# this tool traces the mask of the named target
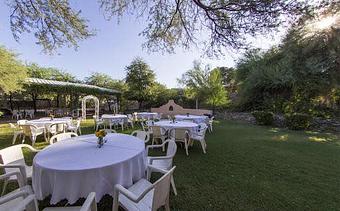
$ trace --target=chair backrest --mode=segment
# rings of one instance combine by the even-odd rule
[[[27,120],[18,120],[17,123],[18,125],[22,125],[27,123]]]
[[[48,126],[48,131],[52,133],[62,133],[66,131],[67,125],[66,123],[54,123]]]
[[[150,127],[154,125],[154,121],[152,120],[147,120],[146,123],[147,126]]]
[[[160,126],[156,126],[154,125],[149,128],[151,129],[153,133],[153,137],[161,137],[163,134],[162,128]]]
[[[167,152],[166,151],[166,156],[173,156],[175,155],[177,150],[177,146],[174,140],[170,139],[169,139],[165,141],[168,141]]]
[[[96,193],[95,192],[91,192],[87,197],[84,203],[81,207],[80,211],[97,211],[97,206],[95,197]]]
[[[188,138],[189,134],[189,133],[188,129],[180,128],[175,128],[171,130],[170,133],[170,137],[175,139],[176,140],[183,140]]]
[[[62,140],[68,139],[69,138],[78,136],[77,134],[72,132],[67,132],[69,133],[63,133],[57,134],[51,137],[49,141],[51,145]]]
[[[35,135],[37,127],[37,126],[30,124],[22,124],[24,125],[20,125],[21,130],[22,129],[25,136],[30,136]]]
[[[15,164],[26,165],[25,163],[24,156],[21,148],[26,146],[26,144],[20,144],[18,145],[14,145],[0,150],[0,155],[2,160],[2,164],[6,165],[7,164]]]
[[[110,129],[105,129],[103,130],[107,133],[117,133],[116,130]]]
[[[161,207],[164,206],[169,199],[170,187],[171,177],[173,173],[173,172],[176,167],[175,166],[172,168],[165,174],[153,184],[154,190],[152,206],[152,210],[156,210]]]
[[[12,123],[9,123],[10,128],[14,130],[17,129],[17,126]]]
[[[148,142],[150,138],[149,138],[150,136],[148,132],[139,130],[135,130],[137,131],[133,131],[131,134],[131,135],[136,137],[140,139],[146,143]]]
[[[207,124],[203,123],[200,123],[198,124],[199,128],[200,131],[208,128]]]

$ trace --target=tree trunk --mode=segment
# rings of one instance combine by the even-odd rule
[[[37,98],[37,94],[33,93],[32,94],[32,98],[34,111],[36,114],[37,110],[37,104],[36,106]]]
[[[196,109],[200,108],[199,107],[198,102],[198,98],[196,98]]]
[[[10,107],[13,112],[13,102],[12,97],[13,99],[12,94],[10,94],[9,97]]]

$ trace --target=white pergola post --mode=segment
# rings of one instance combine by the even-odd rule
[[[85,96],[82,100],[82,118],[85,119],[86,119],[86,103],[87,101],[92,99],[93,101],[94,99],[95,105],[95,114],[98,118],[99,116],[99,99],[96,97],[92,95],[87,95],[89,96]]]

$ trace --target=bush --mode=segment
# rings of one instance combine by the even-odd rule
[[[310,115],[301,113],[292,113],[294,114],[289,114],[285,116],[286,122],[286,124],[289,129],[296,130],[302,130],[307,129],[310,125],[312,121],[312,117]]]
[[[272,125],[274,121],[274,114],[272,112],[264,111],[255,111],[253,112],[252,113],[252,114],[256,120],[256,122],[260,125]]]

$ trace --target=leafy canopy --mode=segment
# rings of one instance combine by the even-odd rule
[[[136,58],[125,68],[126,72],[126,76],[125,81],[129,88],[128,93],[129,99],[136,100],[141,104],[145,101],[151,96],[150,89],[155,83],[155,73],[153,72],[148,64],[140,58]]]
[[[119,19],[126,14],[142,17],[146,22],[146,28],[140,33],[147,40],[144,46],[151,50],[159,50],[173,52],[176,46],[182,46],[187,49],[192,45],[200,45],[210,53],[215,53],[227,46],[236,47],[243,47],[246,43],[246,35],[254,36],[275,29],[286,20],[292,20],[309,10],[311,1],[281,0],[258,0],[254,1],[234,0],[215,0],[211,1],[191,0],[176,0],[168,1],[154,0],[150,1],[146,0],[133,1],[129,0],[99,0],[100,7],[108,19],[115,17]],[[50,52],[62,46],[77,46],[78,42],[93,35],[92,31],[88,28],[86,20],[80,16],[80,12],[70,7],[69,0],[8,0],[11,11],[10,22],[14,37],[18,40],[22,32],[32,32],[37,39],[37,43]],[[207,36],[202,39],[202,32],[206,32]]]
[[[199,61],[194,61],[193,69],[189,70],[183,74],[181,79],[178,80],[180,84],[185,86],[184,92],[186,97],[192,99],[196,99],[202,101],[213,108],[225,106],[228,102],[227,92],[223,84],[223,81],[220,69],[218,68],[211,70],[209,66],[206,66],[204,70]]]
[[[6,93],[14,92],[22,89],[22,86],[24,81],[27,76],[26,69],[26,67],[20,63],[17,59],[17,55],[12,52],[8,50],[1,46],[0,47],[0,91]]]

